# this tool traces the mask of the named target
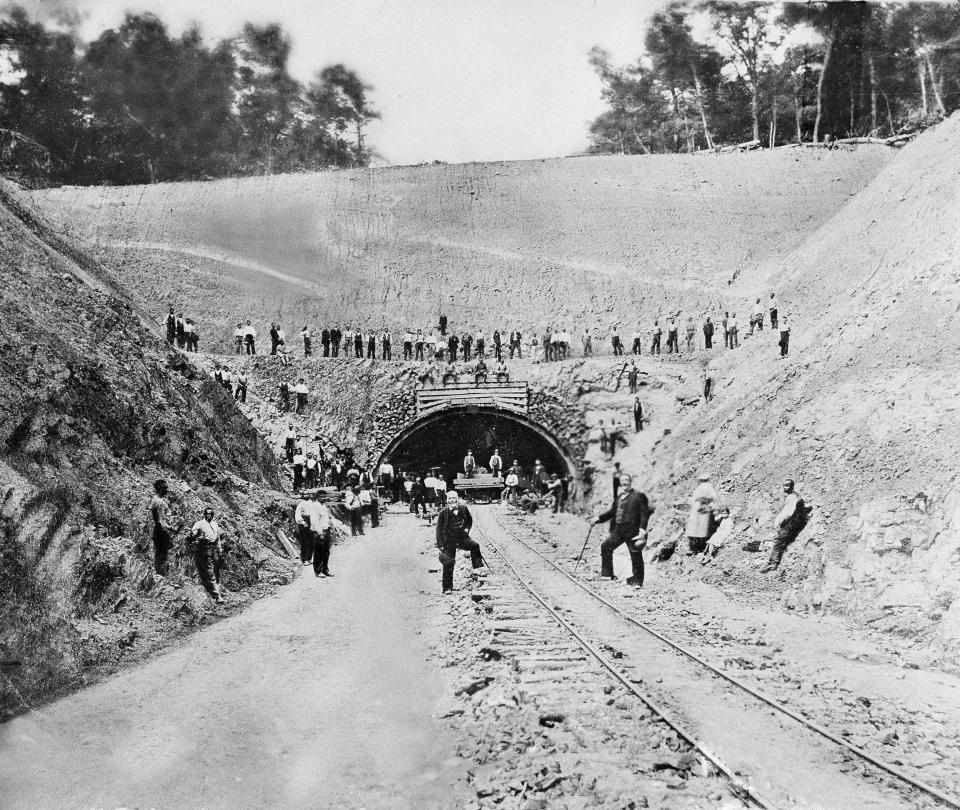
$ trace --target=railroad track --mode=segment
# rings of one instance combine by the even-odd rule
[[[845,807],[944,806],[960,809],[960,800],[857,747],[832,732],[722,670],[625,611],[504,526],[493,509],[478,510],[473,533],[493,551],[526,593],[579,647],[727,777],[735,793],[752,804],[766,808],[790,806]],[[661,687],[650,690],[645,684],[657,682],[658,674],[666,683]],[[604,651],[615,650],[616,658]]]

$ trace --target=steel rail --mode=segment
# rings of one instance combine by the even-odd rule
[[[698,739],[677,720],[673,717],[671,712],[659,704],[651,697],[637,688],[635,684],[588,640],[541,597],[530,583],[528,583],[488,534],[474,525],[474,531],[481,535],[531,596],[592,656],[618,681],[632,694],[644,703],[664,722],[715,766],[729,781],[735,794],[740,798],[748,801],[765,810],[773,810],[778,806],[762,796],[755,788],[748,785],[725,764],[722,759]]]
[[[952,796],[929,784],[915,778],[893,765],[889,764],[847,741],[833,732],[728,673],[721,670],[692,651],[672,640],[611,602],[571,574],[530,544],[509,532],[500,520],[494,515],[494,520],[501,529],[508,532],[514,540],[523,545],[580,588],[623,618],[752,696],[789,717],[814,732],[849,751],[874,766],[919,790],[947,806],[960,810],[960,797]]]

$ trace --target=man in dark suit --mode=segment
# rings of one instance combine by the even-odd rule
[[[323,350],[323,357],[330,357],[331,332],[328,328],[324,328],[321,333],[321,342]]]
[[[646,530],[651,511],[645,494],[633,490],[631,474],[621,472],[619,492],[611,508],[594,518],[594,524],[610,521],[610,529],[608,537],[601,545],[601,579],[616,580],[613,569],[613,553],[622,543],[627,543],[632,565],[632,575],[626,582],[636,587],[642,587],[644,579],[644,565],[642,552],[646,539]]]
[[[449,491],[446,497],[446,506],[438,515],[436,527],[436,545],[440,552],[439,557],[442,567],[442,592],[445,594],[453,592],[453,575],[457,550],[470,550],[473,570],[483,567],[483,559],[478,543],[469,537],[469,532],[472,527],[472,517],[467,507],[460,503],[457,492]]]

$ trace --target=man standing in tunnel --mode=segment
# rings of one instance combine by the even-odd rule
[[[470,550],[472,567],[476,570],[483,566],[483,559],[478,543],[468,536],[472,525],[472,517],[466,506],[460,504],[457,491],[449,491],[446,497],[446,507],[439,512],[436,528],[436,543],[442,568],[442,593],[447,594],[453,592],[453,576],[457,550]]]
[[[472,450],[468,450],[463,462],[464,471],[467,478],[473,478],[476,467],[476,462]]]
[[[593,521],[594,524],[610,521],[610,531],[608,537],[601,545],[601,579],[615,580],[613,565],[613,553],[622,543],[627,543],[632,565],[632,576],[627,580],[627,584],[642,588],[644,580],[644,564],[642,553],[646,538],[646,530],[651,512],[646,495],[632,489],[632,475],[623,472],[620,477],[620,485],[619,492],[610,509],[596,516]]]

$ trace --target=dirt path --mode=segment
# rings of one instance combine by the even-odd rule
[[[371,532],[361,541],[335,547],[331,564],[335,579],[316,579],[308,568],[300,579],[236,617],[193,635],[179,648],[140,667],[0,727],[0,807],[9,808],[155,807],[160,808],[223,807],[423,808],[456,806],[454,746],[436,726],[433,717],[444,690],[442,678],[426,651],[438,619],[439,600],[423,598],[436,588],[412,540],[410,523],[389,516],[387,527]]]

